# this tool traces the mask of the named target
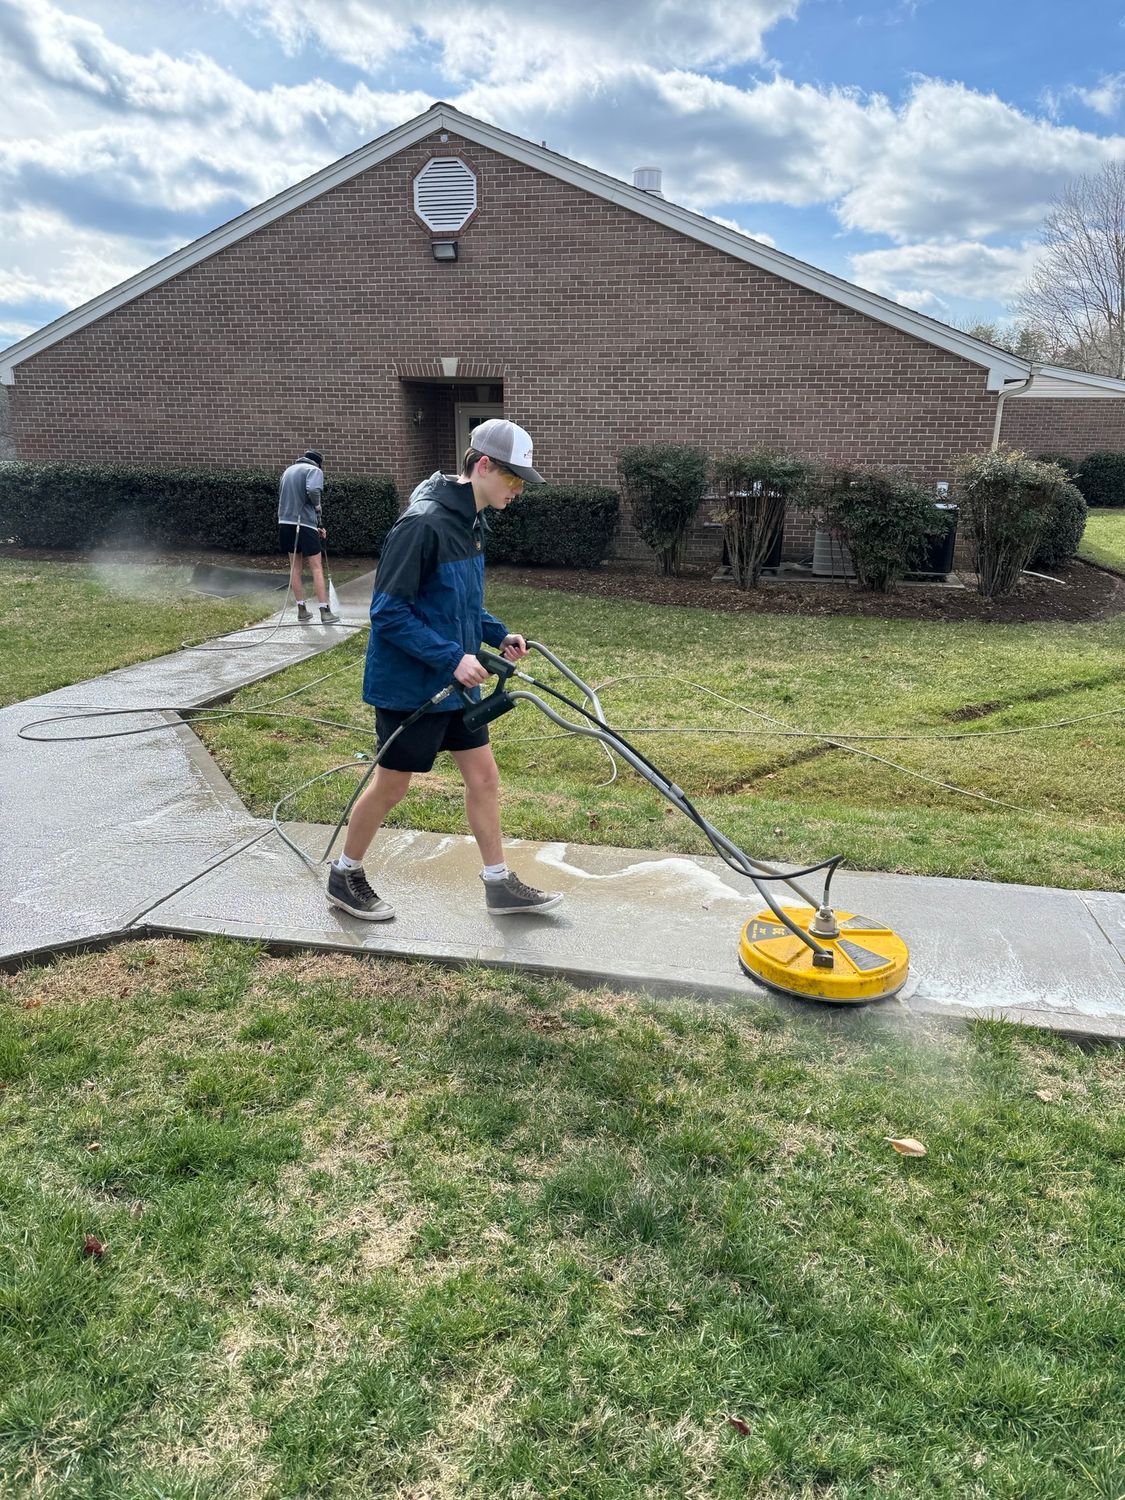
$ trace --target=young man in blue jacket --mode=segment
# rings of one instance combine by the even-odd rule
[[[457,479],[436,472],[416,488],[407,507],[388,534],[381,553],[372,602],[363,696],[375,708],[377,737],[380,747],[425,702],[454,681],[475,697],[489,675],[475,655],[483,641],[514,662],[527,655],[527,643],[484,608],[483,511],[504,509],[521,493],[525,483],[544,483],[532,465],[532,440],[524,429],[504,419],[492,419],[475,427]],[[495,916],[551,910],[563,896],[538,890],[521,881],[505,864],[500,826],[497,770],[486,727],[467,732],[462,722],[463,704],[450,710],[451,699],[435,705],[390,745],[351,815],[342,856],[329,868],[328,903],[366,921],[389,920],[395,909],[372,889],[363,870],[363,857],[389,811],[406,795],[413,773],[429,771],[439,751],[450,751],[464,780],[467,821],[480,849],[487,910]]]

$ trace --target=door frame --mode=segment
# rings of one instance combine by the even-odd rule
[[[473,402],[454,402],[454,424],[455,452],[452,472],[459,472],[461,460],[470,443],[471,428],[481,421],[504,416],[503,403]]]

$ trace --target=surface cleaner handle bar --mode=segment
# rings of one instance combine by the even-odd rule
[[[476,730],[514,708],[516,704],[506,691],[507,681],[516,670],[515,665],[502,656],[490,651],[483,649],[477,653],[477,658],[486,670],[496,675],[498,679],[496,686],[488,696],[478,701],[468,699],[467,694],[461,693],[468,703],[461,718],[465,728],[471,731]]]

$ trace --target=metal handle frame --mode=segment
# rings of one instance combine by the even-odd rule
[[[813,910],[828,906],[829,888],[836,864],[832,864],[826,879],[823,900],[819,902],[795,880],[765,862],[754,860],[698,813],[686,807],[682,789],[649,767],[614,732],[607,723],[596,692],[542,643],[527,639],[528,649],[536,651],[591,700],[598,725],[571,721],[534,692],[523,688],[508,689],[511,699],[531,702],[548,718],[566,731],[595,739],[610,747],[631,765],[633,769],[689,818],[697,819],[714,844],[726,851],[755,886],[764,901],[780,923],[816,954],[830,955],[831,951],[798,926],[775,899],[766,883],[758,879],[759,873],[785,883]],[[517,670],[513,676],[529,681],[525,674]]]

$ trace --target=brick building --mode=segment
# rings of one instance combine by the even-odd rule
[[[1082,455],[1097,447],[1125,448],[1125,382],[1040,368],[697,215],[439,103],[418,117],[216,230],[0,353],[12,438],[19,458],[281,466],[314,441],[337,472],[391,473],[403,494],[434,468],[453,469],[474,420],[503,412],[533,432],[540,471],[556,480],[616,483],[616,453],[629,443],[696,442],[713,455],[766,442],[821,460],[852,460],[897,466],[930,484],[950,478],[953,458],[1002,438],[1028,449]],[[618,548],[623,555],[648,556],[626,527]],[[787,552],[806,548],[808,534],[787,529]],[[699,532],[695,549],[717,549],[716,535]]]

